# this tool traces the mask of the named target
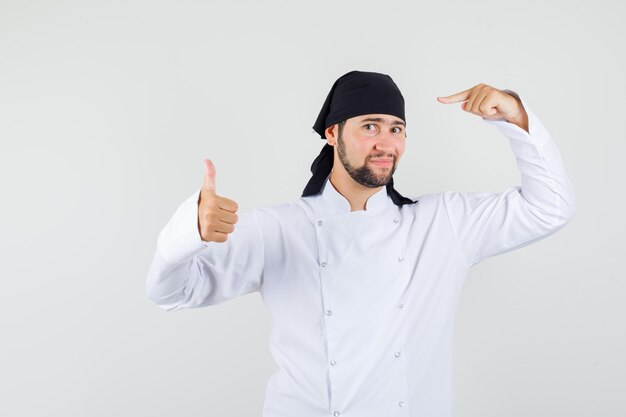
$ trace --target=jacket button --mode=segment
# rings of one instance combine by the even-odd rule
[[[328,316],[331,316],[332,315],[332,311],[331,310],[327,310],[325,314]]]
[[[399,223],[401,221],[398,219],[393,219],[394,224],[395,223]]]
[[[321,267],[326,267],[327,266],[327,262],[324,261],[320,263]]]
[[[318,220],[317,223],[318,226],[322,226],[323,225],[323,221],[322,220]]]
[[[401,262],[405,259],[401,256],[399,258],[398,256],[398,261]]]

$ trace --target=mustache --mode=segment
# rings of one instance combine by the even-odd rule
[[[385,158],[390,158],[395,162],[397,158],[397,156],[393,155],[386,155],[383,154],[379,155],[372,155],[368,157],[368,160],[374,159]]]

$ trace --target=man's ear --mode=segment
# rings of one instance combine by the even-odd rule
[[[336,144],[337,140],[338,124],[334,124],[325,129],[325,135],[327,139],[327,143],[331,146],[333,146]]]

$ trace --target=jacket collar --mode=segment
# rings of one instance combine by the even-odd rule
[[[359,213],[362,215],[369,215],[380,212],[391,206],[395,206],[393,202],[387,193],[387,187],[383,186],[380,190],[368,198],[365,205],[365,210],[360,210],[352,212],[348,199],[338,192],[330,180],[330,174],[323,184],[320,196],[321,209],[325,212],[332,214]]]

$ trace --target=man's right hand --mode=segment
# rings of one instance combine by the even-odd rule
[[[205,176],[198,203],[198,226],[202,241],[208,242],[223,242],[227,240],[227,234],[234,232],[234,225],[238,219],[236,212],[238,210],[238,206],[236,202],[230,199],[218,196],[215,191],[215,168],[213,164],[209,159],[204,159]]]

